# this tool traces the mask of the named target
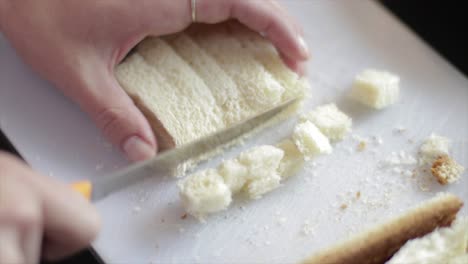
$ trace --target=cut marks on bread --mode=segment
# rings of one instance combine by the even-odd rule
[[[241,36],[249,30],[239,28],[234,30],[226,24],[219,25],[195,25],[180,33],[158,38],[149,38],[141,42],[134,50],[115,70],[117,80],[149,121],[158,140],[159,149],[162,151],[182,145],[208,135],[251,117],[290,99],[286,94],[292,94],[304,97],[308,85],[304,85],[308,81],[295,82],[296,74],[286,67],[267,40],[258,35],[258,40],[251,37],[257,33],[250,32],[248,39]],[[257,44],[269,48],[270,51],[261,56],[254,48]],[[294,113],[299,106],[295,105],[283,113],[284,118]],[[245,45],[250,41],[255,42],[255,45]]]

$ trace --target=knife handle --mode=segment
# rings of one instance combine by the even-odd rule
[[[73,189],[79,193],[89,201],[91,200],[92,191],[92,187],[93,187],[91,182],[87,180],[82,180],[84,181],[78,181],[71,184],[72,189]]]

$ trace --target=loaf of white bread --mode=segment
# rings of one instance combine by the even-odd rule
[[[450,194],[439,194],[439,195],[400,216],[360,234],[322,251],[303,262],[309,264],[380,264],[384,263],[395,264],[414,264],[419,263],[432,264],[445,263],[449,264],[462,263],[467,260],[468,222],[466,218],[461,218],[454,222],[457,214],[464,203],[457,197]]]
[[[137,46],[134,53],[130,54],[115,70],[116,77],[123,88],[127,92],[150,122],[158,141],[160,150],[165,150],[185,144],[225,128],[260,113],[293,97],[305,97],[308,87],[308,82],[289,69],[282,61],[278,53],[267,39],[235,22],[231,21],[226,23],[216,25],[196,24],[177,34],[156,38],[148,38]]]

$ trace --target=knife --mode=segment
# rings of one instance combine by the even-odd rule
[[[234,125],[228,128],[207,136],[188,144],[161,153],[149,160],[132,165],[122,170],[112,174],[103,176],[91,181],[89,180],[80,181],[70,184],[72,188],[80,193],[86,198],[91,201],[98,201],[117,191],[132,185],[149,177],[153,177],[170,175],[172,171],[176,166],[193,157],[196,157],[211,151],[234,140],[271,120],[284,110],[298,102],[300,98],[296,98],[287,101],[247,120]]]

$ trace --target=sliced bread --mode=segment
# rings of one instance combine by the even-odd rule
[[[348,240],[338,244],[319,253],[304,261],[304,263],[313,264],[339,264],[343,263],[352,264],[379,264],[384,263],[409,240],[426,235],[438,227],[444,227],[450,225],[455,218],[463,203],[458,197],[450,194],[442,194],[432,199],[409,211],[403,215],[355,236]]]

